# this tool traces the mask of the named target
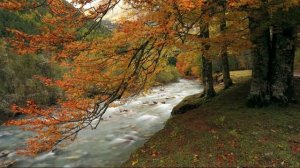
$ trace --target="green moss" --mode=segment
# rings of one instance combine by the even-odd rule
[[[245,106],[247,95],[250,87],[249,76],[251,72],[243,72],[233,72],[232,74],[236,84],[230,89],[220,92],[217,97],[195,109],[189,111],[185,114],[172,117],[167,123],[164,129],[156,134],[140,149],[133,153],[131,157],[123,166],[130,167],[165,167],[234,167],[241,166],[254,167],[273,166],[300,167],[300,147],[299,143],[300,135],[300,104],[292,104],[286,108],[282,108],[275,105],[263,108],[249,108]],[[296,85],[299,87],[300,80],[298,79]],[[296,95],[299,100],[300,95]]]
[[[176,68],[177,67],[171,66],[167,66],[167,67],[162,70],[162,71],[157,74],[156,78],[156,82],[160,83],[161,84],[166,84],[178,81],[179,77],[179,73]]]

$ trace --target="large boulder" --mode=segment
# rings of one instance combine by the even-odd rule
[[[12,167],[12,166],[15,162],[15,160],[12,160],[8,158],[8,156],[11,152],[12,151],[5,150],[3,151],[1,151],[0,154],[0,167],[3,168],[7,168]]]
[[[172,116],[186,113],[188,111],[197,108],[205,102],[205,98],[203,98],[203,94],[201,93],[193,95],[189,96],[188,96],[185,98],[178,104],[173,108],[172,113],[171,111]]]

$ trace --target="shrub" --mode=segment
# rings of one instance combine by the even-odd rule
[[[16,104],[21,106],[25,104],[26,100],[33,100],[39,105],[51,105],[55,104],[57,99],[61,97],[62,93],[58,88],[45,86],[41,81],[33,77],[34,75],[44,76],[50,78],[58,78],[62,75],[62,70],[57,66],[53,65],[49,63],[47,58],[42,55],[31,55],[19,56],[15,54],[6,47],[5,43],[0,41],[0,113],[9,113],[11,104]]]
[[[178,81],[180,75],[179,74],[178,69],[177,71],[176,67],[172,66],[168,66],[165,68],[157,74],[156,78],[156,82],[163,84],[166,84]]]

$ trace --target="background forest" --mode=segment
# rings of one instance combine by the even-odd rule
[[[10,106],[14,103],[22,105],[25,105],[27,100],[32,99],[36,100],[37,103],[41,105],[53,105],[62,94],[58,88],[47,87],[39,80],[34,77],[37,75],[46,76],[50,78],[59,78],[62,74],[62,69],[49,61],[49,55],[40,53],[41,54],[32,54],[21,56],[15,53],[14,51],[4,39],[12,36],[13,35],[6,30],[11,29],[17,29],[30,34],[38,34],[39,30],[38,28],[42,23],[37,15],[24,12],[16,13],[4,10],[0,10],[0,16],[1,20],[0,29],[1,38],[0,43],[1,49],[0,66],[1,64],[0,73],[0,96],[1,102],[0,107],[1,115],[12,115],[10,111]]]
[[[57,79],[61,78],[65,70],[57,64],[50,61],[51,54],[43,53],[19,56],[9,45],[4,39],[14,36],[7,29],[16,29],[29,34],[39,34],[39,28],[43,22],[41,22],[41,16],[46,14],[48,10],[39,10],[39,14],[33,14],[30,12],[12,12],[1,9],[0,14],[1,22],[0,26],[1,38],[1,74],[0,88],[1,100],[0,110],[3,117],[13,115],[10,111],[11,104],[25,105],[27,100],[31,99],[35,100],[37,104],[46,106],[55,105],[57,99],[62,97],[63,93],[58,88],[45,86],[36,76],[43,76],[48,78]],[[200,55],[192,56],[190,58],[183,54],[179,55],[178,50],[168,57],[167,65],[157,74],[156,80],[157,84],[165,84],[177,81],[180,77],[189,78],[199,78],[201,73]],[[242,70],[251,69],[251,58],[248,51],[246,51],[240,55],[229,55],[230,70]],[[103,25],[94,36],[100,35],[110,35],[114,25],[108,21],[104,21]],[[222,70],[220,60],[216,59],[214,62],[214,72],[219,74]]]

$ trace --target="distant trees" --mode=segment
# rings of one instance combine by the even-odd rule
[[[53,105],[57,103],[57,99],[62,98],[62,94],[58,88],[48,87],[34,76],[45,76],[53,78],[58,78],[62,76],[62,70],[55,65],[50,63],[49,59],[46,54],[37,54],[22,56],[17,55],[11,47],[5,40],[14,36],[9,30],[12,29],[16,29],[31,34],[38,34],[41,23],[37,15],[26,11],[17,13],[5,10],[0,10],[0,60],[0,112],[9,115],[13,115],[10,111],[11,104],[26,105],[27,100],[35,100],[38,105],[45,106]]]
[[[29,34],[36,34],[39,32],[38,27],[38,21],[34,20],[36,19],[33,14],[27,14],[28,18],[25,18],[23,17],[22,19],[22,14],[20,14],[13,12],[5,10],[0,10],[0,19],[1,17],[0,24],[0,37],[5,37],[12,36],[8,29],[17,29],[21,31],[25,32]],[[30,17],[32,18],[29,19],[29,16]]]
[[[46,76],[50,78],[58,78],[62,75],[62,71],[57,67],[50,64],[45,56],[41,55],[27,55],[22,57],[15,54],[11,49],[7,48],[7,44],[2,41],[0,43],[0,108],[0,112],[9,114],[11,105],[14,104],[22,105],[26,105],[26,101],[30,100],[34,100],[38,105],[45,106],[55,105],[58,99],[62,98],[62,94],[58,88],[50,87],[45,86],[42,82],[34,76]]]

